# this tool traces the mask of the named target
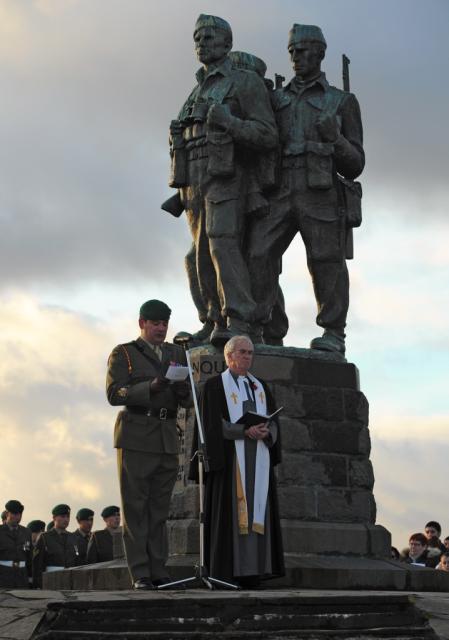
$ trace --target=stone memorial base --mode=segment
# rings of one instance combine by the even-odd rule
[[[332,355],[303,349],[257,346],[252,372],[267,381],[279,407],[283,406],[281,425],[283,461],[277,468],[278,493],[287,575],[283,578],[267,582],[267,587],[292,587],[318,589],[384,589],[430,591],[449,591],[449,573],[397,563],[390,558],[391,536],[385,528],[376,523],[376,506],[373,494],[374,476],[370,459],[370,439],[368,427],[368,402],[360,390],[358,370],[354,365]],[[179,476],[172,499],[168,528],[170,553],[169,570],[174,579],[193,575],[199,552],[198,486],[187,480],[187,468],[190,457],[194,415],[191,411],[180,420],[184,427]],[[131,581],[123,560],[44,575],[44,589],[128,589]],[[222,353],[210,346],[193,349],[191,355],[196,382],[200,384],[210,376],[221,373],[225,367]]]

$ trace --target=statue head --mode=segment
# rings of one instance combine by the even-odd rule
[[[218,63],[225,59],[232,47],[232,31],[228,22],[219,17],[204,14],[200,14],[196,22],[193,36],[194,38],[195,48],[198,59],[203,65],[207,66],[211,64]]]
[[[262,78],[264,78],[267,68],[267,67],[264,61],[251,53],[239,51],[233,51],[228,55],[234,67],[241,69],[252,71],[256,73]]]
[[[289,32],[288,49],[294,70],[296,75],[303,80],[308,80],[318,75],[321,70],[321,62],[325,55],[327,44],[321,29],[317,26],[313,25],[308,25],[294,24]]]

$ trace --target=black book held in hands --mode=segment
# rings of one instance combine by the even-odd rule
[[[276,411],[269,415],[258,414],[257,412],[249,411],[244,414],[238,421],[237,419],[237,424],[243,424],[247,428],[261,423],[265,423],[270,421],[278,414],[283,410],[283,406],[276,410]]]

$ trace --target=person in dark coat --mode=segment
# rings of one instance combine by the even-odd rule
[[[425,526],[424,534],[427,539],[427,546],[430,548],[436,548],[440,550],[440,554],[441,553],[447,550],[440,538],[441,534],[441,526],[439,522],[435,521],[429,521]]]
[[[79,553],[80,564],[85,564],[86,560],[88,544],[91,537],[91,532],[93,524],[94,515],[94,511],[88,508],[82,508],[77,512],[76,519],[79,525],[77,530],[73,533]]]
[[[423,533],[415,533],[410,536],[409,543],[409,549],[400,560],[409,564],[415,564],[433,568],[435,568],[439,561],[440,553],[438,549],[429,548],[427,545],[427,539]]]
[[[32,520],[27,524],[27,528],[30,530],[31,534],[32,543],[33,549],[35,546],[38,538],[40,534],[45,530],[46,526],[44,521],[40,520]]]
[[[33,552],[33,586],[36,588],[42,588],[42,576],[44,572],[57,571],[80,565],[81,561],[76,539],[73,534],[66,531],[70,521],[70,507],[65,504],[59,504],[54,507],[52,511],[54,526],[51,530],[41,533],[38,539]]]
[[[108,506],[103,509],[101,515],[105,522],[106,526],[104,529],[93,532],[91,539],[90,539],[87,551],[87,564],[91,564],[108,561],[114,559],[114,547],[113,540],[115,535],[121,535],[120,518],[120,508],[117,506]]]
[[[6,516],[4,524],[0,526],[0,588],[28,588],[31,575],[31,551],[32,547],[31,532],[27,528],[20,525],[24,507],[18,500],[9,500],[5,506]]]
[[[258,588],[261,580],[284,575],[283,548],[279,517],[274,466],[281,461],[280,434],[277,420],[270,422],[263,420],[250,427],[236,422],[246,411],[254,411],[259,415],[267,416],[275,410],[274,400],[266,384],[247,372],[252,363],[253,343],[245,336],[235,336],[226,343],[224,352],[228,370],[207,380],[201,392],[199,403],[209,465],[205,481],[205,563],[210,576],[249,588]],[[196,467],[192,465],[190,476],[195,479]]]

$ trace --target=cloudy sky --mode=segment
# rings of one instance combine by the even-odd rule
[[[367,165],[362,177],[364,223],[355,236],[356,258],[350,265],[352,299],[348,327],[348,358],[360,368],[362,388],[370,403],[378,521],[392,531],[395,546],[404,547],[409,532],[421,530],[428,519],[439,519],[449,535],[447,502],[449,441],[448,362],[448,203],[449,87],[447,80],[449,5],[446,0],[302,0],[202,0],[0,0],[0,397],[0,502],[17,497],[26,505],[25,522],[37,517],[48,520],[52,505],[62,501],[99,510],[105,505],[119,501],[111,434],[116,411],[107,406],[104,395],[105,362],[113,345],[136,336],[136,312],[142,300],[160,296],[174,309],[171,331],[198,328],[183,269],[183,257],[190,244],[185,218],[175,219],[160,210],[160,203],[171,194],[167,184],[167,128],[194,83],[193,24],[200,11],[223,16],[233,25],[235,49],[251,51],[268,62],[268,75],[292,76],[286,50],[287,32],[294,21],[321,25],[329,45],[324,67],[331,83],[341,86],[341,53],[350,56],[351,86],[362,107]],[[282,282],[292,325],[285,343],[304,347],[316,335],[314,301],[299,237],[286,253]]]

